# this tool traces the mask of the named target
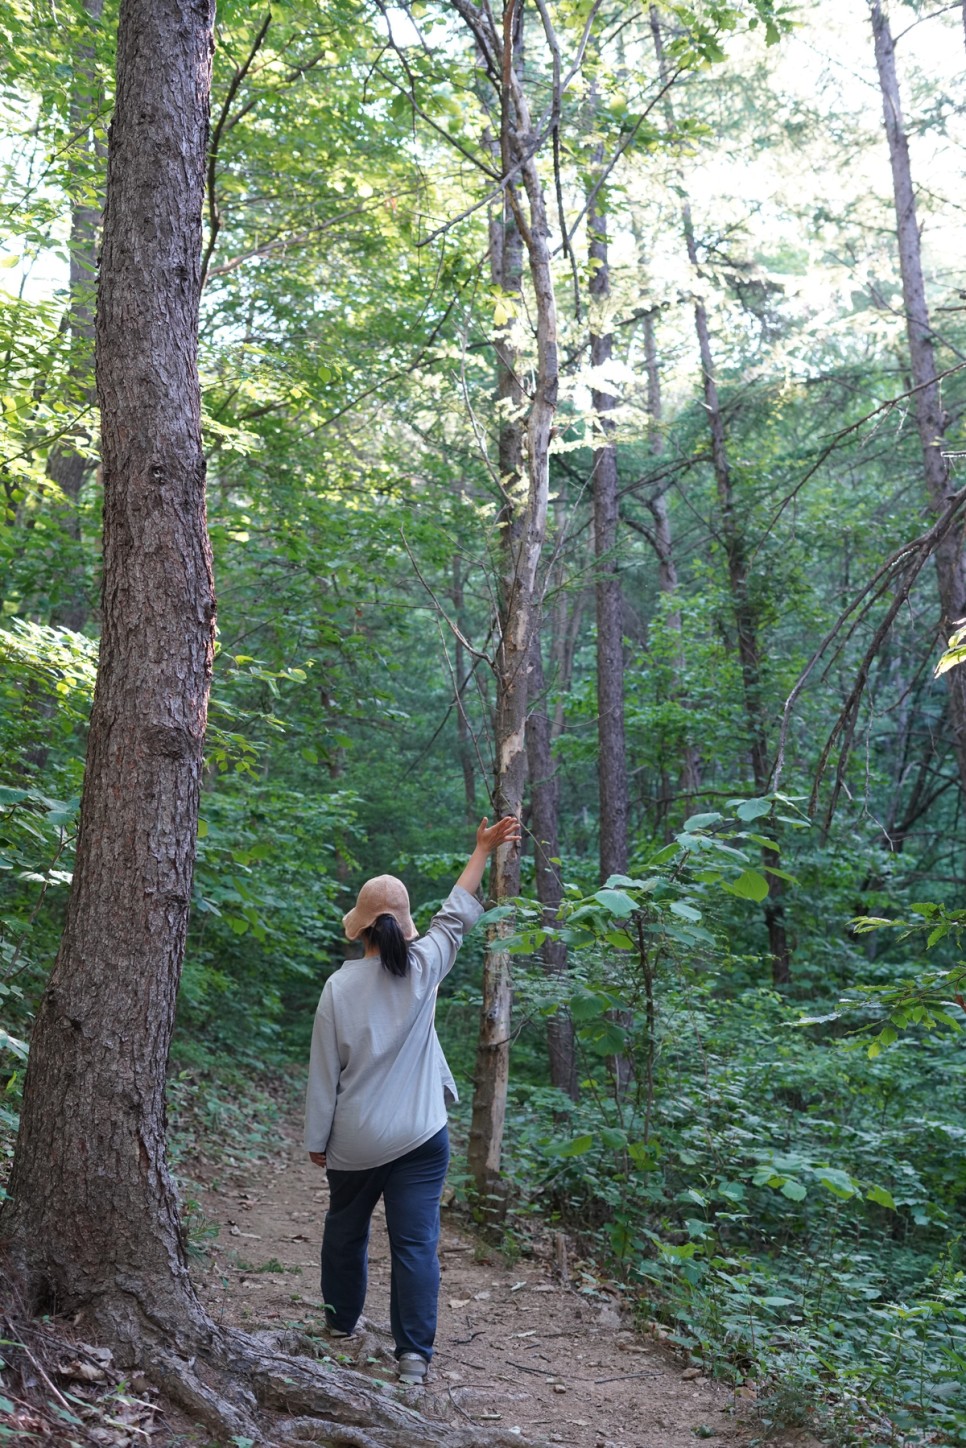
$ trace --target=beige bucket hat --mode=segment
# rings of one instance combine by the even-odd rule
[[[411,916],[408,892],[402,881],[390,875],[380,875],[367,881],[360,889],[355,907],[343,917],[343,929],[348,940],[353,941],[382,914],[390,914],[396,919],[406,940],[414,940],[418,935]]]

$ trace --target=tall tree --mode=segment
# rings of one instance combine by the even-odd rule
[[[617,570],[618,465],[612,414],[619,401],[604,379],[613,355],[613,336],[608,315],[610,284],[606,214],[602,188],[595,186],[596,194],[588,210],[588,233],[591,270],[590,352],[592,365],[598,375],[591,397],[597,435],[593,458],[592,491],[594,526],[598,730],[599,854],[601,880],[626,871],[628,858],[627,791],[624,707],[623,616],[620,578]]]
[[[658,562],[658,588],[669,605],[664,621],[679,644],[672,665],[674,673],[673,691],[676,698],[686,707],[686,698],[680,679],[684,666],[681,611],[678,600],[678,573],[675,561],[666,482],[662,481],[646,500],[654,522],[649,535]],[[654,308],[649,308],[642,319],[647,395],[649,452],[654,459],[660,458],[665,450],[662,429],[662,394]],[[684,799],[686,812],[690,812],[690,802],[701,787],[701,766],[699,750],[688,738],[682,741],[679,788]]]
[[[526,768],[526,722],[531,641],[537,622],[537,572],[546,530],[549,487],[549,449],[558,388],[557,320],[544,185],[536,162],[540,139],[533,120],[521,65],[523,10],[517,0],[509,0],[499,30],[489,10],[478,10],[467,0],[452,0],[472,36],[493,96],[503,208],[491,229],[491,262],[495,284],[510,298],[517,294],[525,248],[534,307],[536,356],[532,385],[525,396],[514,357],[498,342],[498,395],[505,404],[501,429],[498,485],[501,493],[498,581],[499,634],[494,671],[496,678],[494,807],[498,816],[521,812]],[[509,954],[499,946],[499,925],[484,966],[483,1000],[468,1154],[469,1167],[479,1194],[498,1206],[501,1197],[499,1176],[509,1071],[511,988]],[[519,894],[520,850],[510,847],[496,851],[490,876],[490,894],[496,901]]]
[[[895,58],[895,46],[888,19],[878,0],[870,0],[870,15],[892,174],[899,262],[915,413],[930,513],[937,516],[947,509],[952,491],[944,441],[946,425],[922,265],[921,244],[907,133],[905,129]],[[935,551],[935,561],[941,616],[939,626],[943,642],[966,617],[966,569],[961,526],[947,531]],[[956,668],[947,674],[947,708],[961,788],[966,794],[966,670]]]
[[[189,908],[214,627],[213,581],[205,518],[205,476],[197,367],[200,233],[212,48],[213,5],[189,6],[175,0],[124,0],[119,24],[116,109],[111,131],[96,348],[104,479],[103,635],[90,731],[75,873],[62,945],[34,1027],[17,1151],[2,1227],[39,1300],[52,1295],[64,1306],[93,1302],[96,1315],[128,1349],[162,1306],[170,1319],[198,1320],[164,1150],[164,1081]]]

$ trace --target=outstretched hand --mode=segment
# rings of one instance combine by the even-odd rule
[[[521,838],[519,819],[509,814],[488,828],[487,817],[483,818],[476,834],[477,846],[490,853],[501,845],[519,842]]]

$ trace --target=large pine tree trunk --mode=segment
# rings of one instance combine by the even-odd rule
[[[173,0],[124,0],[119,24],[117,102],[111,130],[96,347],[104,480],[103,635],[91,724],[75,872],[61,948],[34,1027],[14,1169],[1,1225],[37,1293],[67,1308],[86,1303],[111,1324],[114,1341],[136,1345],[145,1321],[163,1318],[190,1328],[202,1320],[188,1277],[175,1196],[165,1159],[165,1073],[189,910],[213,639],[214,594],[206,521],[197,354],[200,242],[214,4],[189,5]]]
[[[945,418],[940,391],[922,266],[920,237],[907,134],[905,130],[895,60],[894,43],[888,20],[877,0],[870,0],[870,13],[893,181],[897,240],[915,410],[930,512],[936,516],[947,509],[951,488],[944,448]],[[941,612],[940,628],[943,644],[966,615],[966,569],[964,565],[962,528],[949,530],[934,555]],[[966,669],[958,668],[947,672],[948,710],[961,789],[966,793]]]

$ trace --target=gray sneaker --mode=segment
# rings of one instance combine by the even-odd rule
[[[414,1386],[423,1384],[427,1373],[428,1363],[419,1353],[408,1352],[400,1355],[398,1360],[399,1380],[400,1384],[406,1386]]]

